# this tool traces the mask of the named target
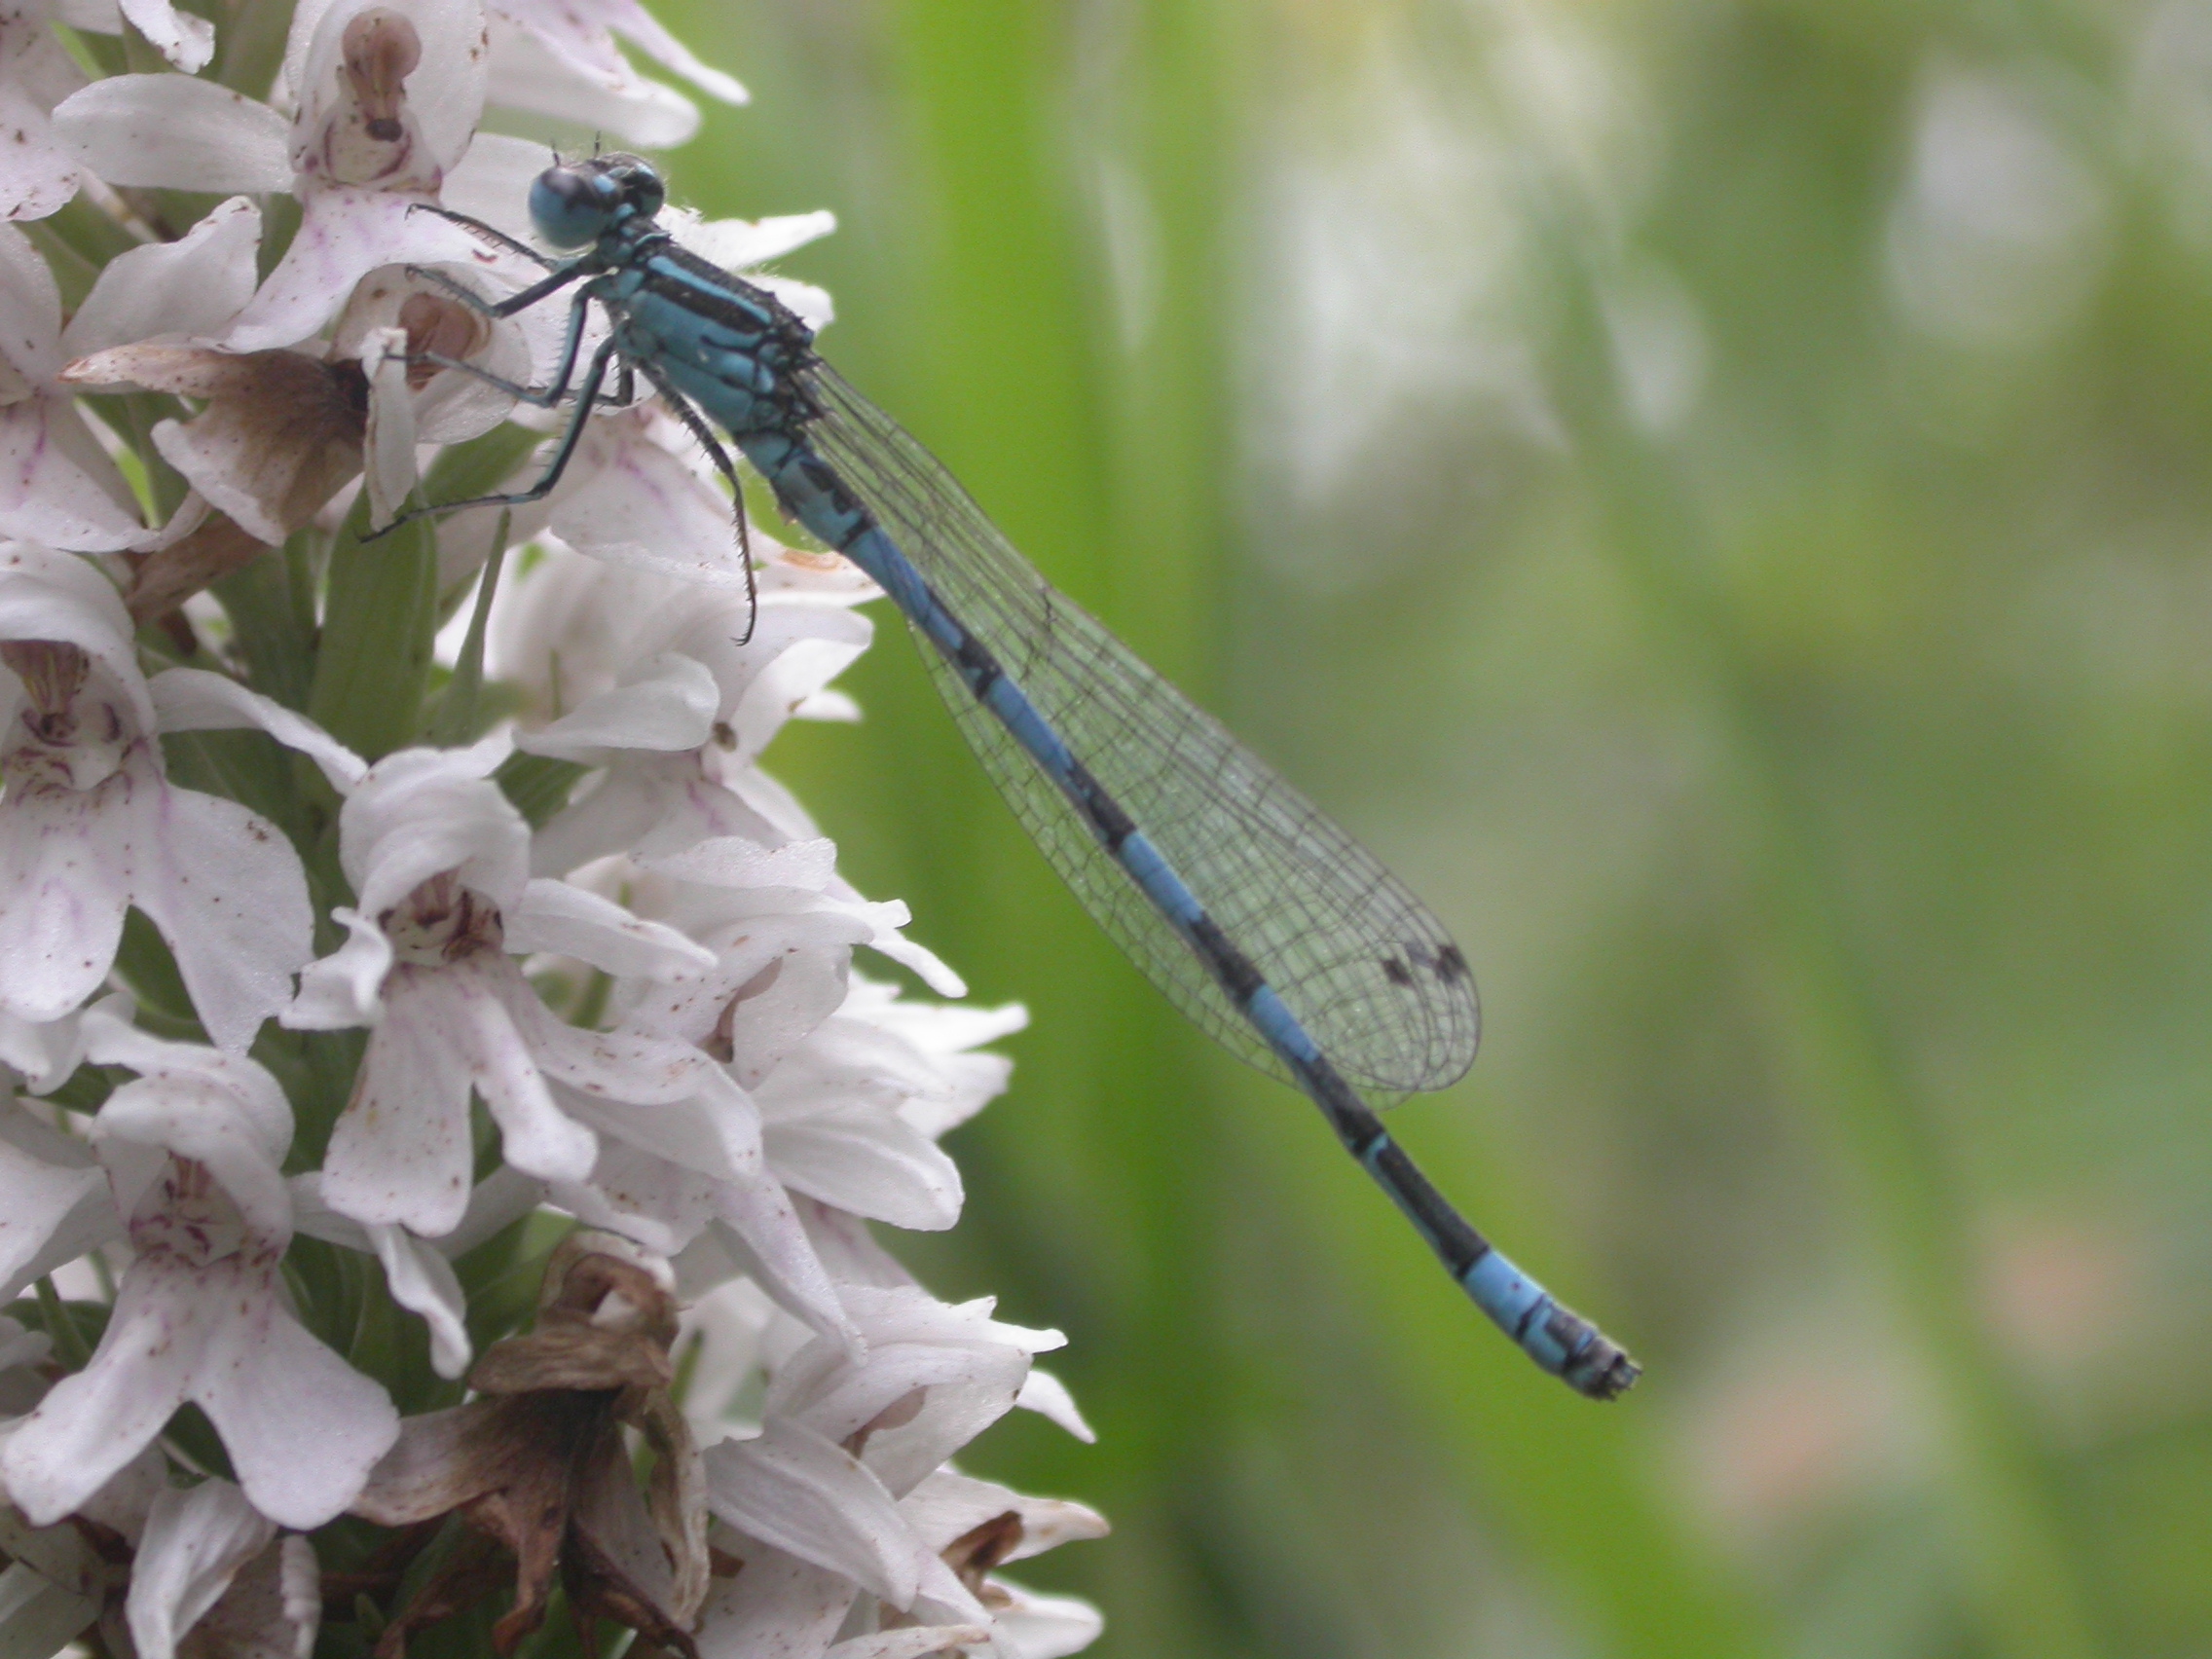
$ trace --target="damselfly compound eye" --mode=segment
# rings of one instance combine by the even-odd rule
[[[596,240],[611,220],[613,203],[603,180],[567,166],[555,166],[544,170],[532,185],[529,201],[530,217],[541,237],[554,247],[580,248]]]

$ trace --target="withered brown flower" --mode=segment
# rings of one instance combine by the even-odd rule
[[[400,1659],[409,1633],[449,1616],[491,1593],[504,1574],[495,1545],[514,1557],[514,1603],[494,1628],[494,1646],[504,1656],[542,1622],[557,1573],[586,1639],[597,1618],[612,1618],[659,1647],[696,1659],[689,1629],[709,1585],[703,1468],[687,1423],[670,1392],[678,1306],[664,1266],[614,1235],[582,1231],[564,1242],[548,1264],[534,1330],[490,1346],[468,1377],[480,1399],[406,1420],[398,1443],[374,1471],[352,1512],[380,1525],[401,1528],[457,1513],[476,1533],[394,1611],[376,1647],[378,1659]],[[642,1495],[622,1431],[637,1429],[653,1458]]]

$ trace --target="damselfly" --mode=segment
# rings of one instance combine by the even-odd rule
[[[1478,1006],[1465,958],[1431,914],[1367,852],[1031,568],[931,455],[816,356],[809,328],[767,292],[685,250],[657,220],[665,190],[654,168],[635,156],[608,155],[549,167],[533,185],[529,211],[541,238],[570,256],[554,261],[472,218],[445,215],[547,270],[546,276],[495,305],[450,281],[456,296],[495,316],[511,315],[579,282],[550,385],[502,389],[543,407],[576,404],[542,474],[529,490],[426,509],[536,501],[558,481],[608,379],[642,379],[662,394],[737,493],[741,535],[744,501],[734,463],[707,422],[724,429],[792,520],[858,565],[883,588],[925,641],[924,655],[960,726],[1020,820],[1100,924],[1176,1005],[1236,1054],[1301,1088],[1322,1111],[1342,1142],[1405,1213],[1472,1300],[1543,1368],[1594,1398],[1617,1396],[1639,1374],[1623,1350],[1511,1264],[1449,1204],[1382,1125],[1375,1104],[1453,1083],[1471,1064],[1478,1039]],[[592,305],[602,307],[610,330],[577,373]]]

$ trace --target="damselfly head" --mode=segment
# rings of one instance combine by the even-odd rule
[[[653,218],[666,201],[664,184],[652,166],[637,156],[614,153],[549,166],[533,184],[528,207],[538,234],[552,246],[577,249],[589,245],[611,228],[633,217]]]

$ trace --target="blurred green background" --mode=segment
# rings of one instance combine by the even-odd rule
[[[999,1293],[1007,1315],[1069,1332],[1057,1364],[1103,1436],[1088,1449],[1031,1419],[995,1429],[970,1466],[1106,1509],[1116,1536],[1034,1563],[1033,1580],[1092,1595],[1109,1614],[1100,1656],[2176,1656],[2212,1654],[2212,5],[1852,0],[666,0],[664,19],[756,92],[669,161],[678,200],[744,216],[832,206],[843,228],[789,265],[837,295],[828,354],[935,447],[1035,560],[1378,849],[1452,924],[1485,987],[1487,1048],[1465,1084],[1399,1110],[1399,1131],[1470,1215],[1650,1368],[1623,1403],[1590,1405],[1529,1367],[1464,1304],[1298,1097],[1210,1052],[1105,945],[992,796],[894,629],[852,679],[868,722],[794,733],[777,756],[871,895],[901,897],[982,998],[1028,1003],[1014,1092],[957,1137],[970,1209],[949,1238],[897,1242],[940,1294]]]

